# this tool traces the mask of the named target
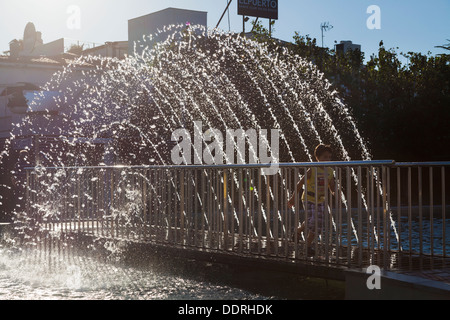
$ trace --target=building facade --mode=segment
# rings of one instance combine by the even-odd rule
[[[336,52],[339,53],[344,54],[351,50],[357,50],[361,52],[361,45],[351,43],[353,42],[351,41],[340,41],[340,44],[336,44]]]
[[[146,47],[150,47],[157,41],[164,41],[167,36],[163,31],[165,26],[176,25],[196,25],[207,26],[207,12],[188,10],[173,8],[169,8],[143,16],[132,19],[128,21],[128,55],[141,54]],[[158,32],[160,36],[149,40],[148,36],[157,34]]]

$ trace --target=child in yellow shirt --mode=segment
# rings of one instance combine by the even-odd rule
[[[307,237],[308,255],[313,255],[314,253],[310,247],[311,244],[315,237],[316,227],[316,221],[317,223],[317,230],[320,235],[323,228],[325,205],[325,173],[327,176],[328,186],[332,195],[334,195],[334,189],[335,185],[334,178],[334,171],[330,168],[326,168],[326,173],[324,168],[317,167],[308,169],[306,176],[306,192],[304,191],[302,196],[302,200],[305,208],[309,214],[308,225],[308,233]],[[315,157],[318,162],[327,162],[332,160],[332,150],[330,146],[321,144],[316,147],[314,153]],[[302,190],[305,183],[305,178],[302,178],[297,185],[296,191],[288,202],[289,208],[295,205],[295,196]],[[297,230],[297,234],[299,235],[305,230],[306,224],[304,221],[303,223]]]

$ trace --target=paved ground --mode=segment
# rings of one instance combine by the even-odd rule
[[[450,287],[450,268],[445,268],[447,269],[436,269],[417,271],[407,271],[401,272],[402,274],[424,278],[431,280],[437,281],[448,284]]]

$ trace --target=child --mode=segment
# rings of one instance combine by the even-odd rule
[[[314,239],[316,230],[316,220],[318,233],[322,233],[323,225],[325,205],[325,173],[324,168],[317,167],[308,169],[306,179],[307,191],[303,193],[302,200],[309,217],[308,221],[307,248],[308,257],[314,255],[314,251],[309,247]],[[324,162],[331,161],[332,155],[332,151],[330,145],[320,145],[316,146],[314,154],[317,162]],[[332,168],[326,168],[328,186],[332,195],[334,195],[334,174]],[[297,185],[296,191],[288,203],[289,207],[295,206],[295,195],[301,191],[305,183],[305,179],[302,178]],[[297,230],[298,237],[305,229],[306,225],[304,221],[303,224]],[[315,194],[317,190],[317,195]]]

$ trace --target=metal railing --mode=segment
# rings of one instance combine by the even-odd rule
[[[226,165],[208,166],[100,167],[30,168],[27,173],[27,216],[34,225],[53,233],[82,232],[96,236],[139,241],[286,260],[302,260],[328,264],[350,266],[381,265],[386,269],[399,267],[404,256],[423,256],[445,258],[449,255],[448,217],[446,203],[448,177],[445,172],[450,163],[396,163],[392,161],[354,161],[350,162],[333,162],[280,164],[276,175],[263,175],[262,171],[268,165]],[[298,183],[309,171],[330,167],[334,176],[330,179],[324,174],[323,184],[324,188],[323,198],[324,208],[322,225],[309,219],[316,214],[302,204],[300,193],[296,196],[292,208],[288,203],[294,194]],[[305,189],[305,193],[319,194],[320,182],[315,174],[315,190]],[[314,234],[314,240],[310,246],[306,245],[307,229]],[[295,231],[305,221],[305,232],[299,234]]]

